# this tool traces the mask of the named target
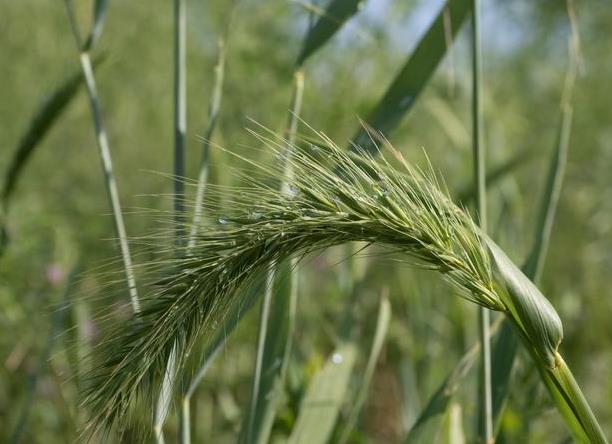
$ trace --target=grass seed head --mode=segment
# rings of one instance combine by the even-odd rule
[[[392,252],[399,252],[428,268],[439,271],[470,301],[493,310],[507,311],[507,305],[495,290],[488,248],[473,221],[441,191],[433,173],[424,173],[405,162],[397,152],[392,151],[403,166],[401,171],[393,167],[387,158],[376,160],[366,153],[349,152],[338,147],[323,134],[317,133],[318,143],[295,146],[289,159],[293,175],[286,193],[279,193],[276,187],[263,185],[252,178],[245,188],[210,187],[210,193],[217,195],[213,202],[225,202],[229,211],[216,205],[207,205],[204,210],[210,222],[203,222],[193,242],[171,260],[157,262],[149,267],[156,280],[142,298],[142,309],[131,322],[115,326],[95,353],[103,358],[89,375],[90,387],[85,396],[85,402],[94,414],[90,430],[105,428],[121,421],[136,401],[146,396],[151,383],[159,384],[169,357],[176,346],[177,369],[183,369],[197,340],[211,336],[226,314],[231,304],[239,302],[240,292],[262,274],[270,264],[347,242],[356,241],[379,244]],[[282,155],[287,143],[273,135],[258,134],[258,138],[277,155]],[[263,165],[246,161],[278,182],[284,177],[285,165]]]

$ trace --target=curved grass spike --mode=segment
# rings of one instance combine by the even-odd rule
[[[150,384],[160,380],[170,355],[176,346],[177,370],[182,371],[198,340],[214,333],[241,292],[273,263],[351,241],[377,243],[392,252],[403,253],[410,262],[437,271],[459,290],[464,298],[484,307],[504,313],[511,321],[539,369],[551,382],[570,408],[570,415],[593,442],[604,443],[606,439],[558,352],[562,334],[560,322],[553,308],[537,289],[475,225],[468,215],[452,203],[431,174],[426,175],[406,163],[398,152],[393,152],[406,171],[393,170],[384,156],[378,163],[370,156],[357,157],[339,148],[323,135],[318,134],[329,146],[326,152],[295,149],[290,159],[294,173],[291,185],[296,192],[286,195],[251,180],[252,186],[234,189],[216,187],[210,191],[223,195],[232,211],[226,214],[212,204],[206,212],[219,218],[219,223],[203,229],[192,252],[178,259],[168,259],[168,266],[158,260],[150,269],[154,276],[162,267],[171,272],[171,278],[150,289],[143,298],[143,307],[131,322],[113,326],[93,354],[101,358],[88,376],[90,384],[84,402],[94,414],[87,430],[94,431],[125,423],[135,404],[148,398]],[[275,164],[262,166],[252,163],[276,179],[283,177],[284,169]],[[336,167],[341,167],[344,180],[338,177]],[[270,149],[281,152],[271,140]]]

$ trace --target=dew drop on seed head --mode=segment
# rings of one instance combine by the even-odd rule
[[[262,213],[258,212],[252,212],[250,213],[249,214],[249,219],[256,220],[257,220],[261,219],[262,215]]]
[[[337,365],[342,363],[343,361],[343,357],[340,353],[336,352],[332,355],[332,363]]]
[[[300,191],[299,188],[296,187],[292,185],[290,185],[289,188],[289,194],[294,197],[298,195],[299,195]]]
[[[226,225],[230,222],[229,221],[228,219],[224,217],[220,217],[219,219],[218,217],[218,223],[222,225]]]

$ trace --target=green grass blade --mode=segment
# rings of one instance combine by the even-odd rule
[[[395,78],[386,92],[366,121],[366,126],[387,135],[394,130],[405,114],[409,111],[428,82],[448,49],[444,26],[445,9],[448,9],[451,26],[450,38],[454,39],[466,18],[471,8],[471,0],[449,0],[443,8],[399,73]],[[369,152],[374,153],[377,149],[365,128],[361,128],[353,138],[354,143]]]
[[[331,0],[325,11],[314,11],[319,13],[319,17],[315,24],[309,28],[296,62],[296,66],[300,67],[305,61],[328,41],[358,10],[363,0]],[[310,9],[315,6],[307,5]]]
[[[405,438],[404,443],[427,443],[432,442],[433,438],[440,429],[440,424],[445,414],[447,414],[452,400],[459,388],[461,382],[469,373],[477,359],[480,351],[480,343],[478,342],[471,347],[463,356],[449,375],[434,393]],[[495,334],[502,323],[501,317],[500,319],[493,323],[489,332],[490,335]]]
[[[84,79],[81,69],[78,69],[44,99],[34,113],[26,130],[20,138],[4,178],[1,198],[3,207],[6,211],[16,185],[27,163],[48,132],[59,119],[75,97]],[[102,62],[103,58],[97,58],[92,65],[95,67]]]
[[[495,435],[500,431],[500,427],[502,415],[511,386],[511,380],[513,368],[517,352],[520,345],[520,340],[510,321],[504,320],[499,332],[492,342],[492,385],[493,389],[492,394],[493,426]]]
[[[443,436],[442,437],[441,444],[466,444],[466,440],[462,422],[462,410],[461,405],[457,402],[453,402],[449,407],[448,411],[443,424],[442,431]]]
[[[186,0],[174,0],[174,20],[175,24],[174,31],[174,172],[174,208],[176,224],[176,240],[178,245],[182,245],[184,233],[184,185],[185,167],[186,119],[186,35],[187,20],[186,11]]]
[[[439,432],[441,423],[447,411],[449,404],[459,387],[460,382],[468,373],[476,361],[480,350],[480,345],[476,344],[469,352],[465,354],[452,372],[437,390],[431,398],[404,440],[404,444],[431,443],[435,441],[435,437]]]
[[[163,426],[170,409],[170,404],[172,400],[172,395],[174,383],[177,375],[176,372],[176,348],[175,346],[169,356],[163,378],[159,395],[157,401],[155,412],[154,429],[155,437],[158,443],[162,444],[165,442],[163,430]]]
[[[252,403],[246,423],[247,427],[242,431],[241,442],[250,443],[267,443],[269,438],[279,400],[281,397],[286,366],[288,362],[287,350],[293,327],[293,322],[291,314],[292,296],[297,289],[296,283],[292,278],[291,262],[284,262],[276,266],[274,272],[269,273],[268,278],[273,280],[266,289],[260,322],[260,341],[258,349],[258,358],[253,386]]]
[[[563,405],[565,412],[569,408],[574,415],[567,414],[564,416],[574,417],[580,424],[580,430],[576,427],[572,427],[572,431],[576,439],[581,440],[583,436],[581,432],[583,431],[589,442],[596,444],[606,444],[607,440],[587,401],[569,368],[561,356],[557,354],[557,366],[553,369],[548,370],[551,377],[557,387],[559,392],[563,395],[563,402],[559,399],[555,397],[557,406]],[[566,420],[567,425],[574,424]]]
[[[308,388],[301,404],[296,422],[288,441],[289,444],[323,444],[328,443],[336,422],[342,404],[347,392],[350,378],[357,356],[357,345],[352,342],[345,342],[338,347],[328,359],[324,366],[314,377]]]
[[[562,111],[561,120],[557,140],[556,147],[551,159],[544,192],[535,230],[534,243],[528,260],[525,266],[525,273],[536,282],[540,280],[547,252],[555,216],[556,210],[561,192],[568,151],[572,120],[572,109],[566,105]]]
[[[90,33],[85,43],[83,50],[86,51],[91,51],[94,46],[101,35],[106,17],[107,8],[108,4],[108,0],[94,0],[93,21],[92,28]]]
[[[356,425],[362,408],[365,402],[373,375],[387,334],[391,317],[391,305],[388,299],[388,289],[381,298],[374,336],[364,375],[360,384],[358,393],[343,430],[339,443],[344,443],[348,442],[351,432]]]
[[[76,281],[78,266],[76,266],[71,271],[67,280],[62,301],[62,305],[53,312],[51,323],[45,344],[41,352],[36,368],[27,378],[25,400],[22,406],[17,423],[10,436],[10,438],[7,442],[11,444],[17,444],[21,442],[36,395],[36,390],[39,379],[44,373],[49,363],[55,343],[62,330],[66,313],[69,311],[69,304],[70,294]]]

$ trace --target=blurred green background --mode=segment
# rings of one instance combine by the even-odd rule
[[[19,181],[9,210],[3,215],[9,241],[0,260],[0,442],[7,442],[23,420],[21,443],[73,443],[85,414],[78,407],[75,373],[81,359],[70,343],[75,332],[91,344],[97,340],[95,312],[127,295],[120,288],[110,289],[96,268],[118,256],[96,145],[86,94],[82,91],[36,150]],[[610,86],[612,75],[612,10],[607,0],[576,1],[581,59],[573,100],[574,116],[566,175],[541,288],[560,313],[566,331],[562,349],[608,435],[612,432],[612,296],[612,120]],[[569,23],[564,1],[483,0],[485,144],[492,168],[526,151],[519,165],[491,187],[489,216],[492,234],[518,264],[524,262],[532,240],[534,222],[559,124],[561,95],[568,62]],[[151,0],[144,2],[110,1],[104,31],[94,55],[105,53],[105,61],[95,70],[129,236],[138,236],[160,229],[155,218],[141,209],[169,210],[172,182],[164,175],[172,172],[173,15],[171,1]],[[258,143],[244,131],[251,119],[280,132],[287,118],[294,63],[308,25],[308,12],[298,3],[285,0],[245,0],[238,2],[189,0],[188,5],[188,93],[187,177],[197,178],[202,136],[205,129],[218,40],[230,19],[223,100],[215,143],[250,157],[258,156]],[[389,288],[393,312],[391,327],[353,442],[399,442],[434,390],[477,337],[475,308],[457,297],[433,275],[374,257],[356,261],[359,268],[368,260],[367,277],[359,286],[361,342],[365,351],[370,345],[381,288]],[[307,61],[302,119],[344,146],[383,93],[440,8],[441,1],[371,0],[323,49]],[[0,171],[6,170],[19,140],[43,98],[79,67],[63,1],[0,0]],[[411,160],[424,166],[425,153],[454,194],[471,183],[470,59],[466,28],[415,106],[389,140]],[[289,379],[289,400],[275,422],[274,436],[283,437],[295,421],[296,407],[310,379],[332,352],[346,305],[338,263],[345,256],[339,248],[302,263],[296,346]],[[258,318],[254,309],[227,342],[224,350],[200,388],[193,408],[194,442],[233,442],[248,404]],[[503,425],[505,442],[563,442],[568,433],[525,357],[521,356]],[[460,398],[466,434],[475,427],[476,392],[475,371],[462,384]],[[212,183],[232,184],[230,158],[212,149]],[[81,26],[89,26],[91,2],[76,1]],[[174,442],[176,419],[171,414],[166,439]],[[69,275],[78,264],[78,277],[68,293]],[[359,356],[358,373],[368,356]],[[69,300],[70,309],[58,309]]]

